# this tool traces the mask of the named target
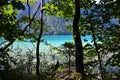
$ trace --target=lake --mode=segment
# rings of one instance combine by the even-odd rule
[[[66,42],[74,42],[73,36],[71,35],[46,35],[42,37],[44,38],[43,39],[49,43],[57,47],[60,46],[60,45],[65,43]],[[82,41],[84,45],[84,41],[83,40],[86,39],[89,41],[91,40],[91,36],[85,36],[87,37],[83,37],[82,36]]]
[[[43,40],[48,41],[46,42],[56,47],[59,47],[60,46],[66,42],[73,42],[73,38],[72,35],[43,35],[42,39],[45,39]],[[17,50],[18,48],[22,48],[20,49],[24,52],[23,53],[27,51],[32,50],[34,52],[36,49],[36,43],[27,42],[23,41],[16,41],[16,43],[15,41],[11,47],[13,50]],[[41,51],[45,51],[49,50],[49,46],[48,46],[43,43],[40,44],[40,49]],[[89,41],[91,40],[91,36],[85,36],[87,37],[82,37],[83,46],[85,43],[83,40],[86,39]],[[2,41],[1,38],[0,41]]]

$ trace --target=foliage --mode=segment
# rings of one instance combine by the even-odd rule
[[[34,4],[38,1],[36,0],[28,0],[29,3],[32,4]],[[19,0],[22,2],[27,3],[27,1],[27,0]]]
[[[79,24],[79,30],[81,35],[84,36],[88,35],[92,36],[92,37],[91,41],[87,40],[88,39],[83,40],[88,44],[85,44],[83,49],[84,51],[84,59],[85,71],[86,75],[92,79],[90,80],[95,80],[100,74],[98,73],[99,65],[98,60],[99,62],[97,55],[98,57],[97,51],[100,52],[100,55],[103,66],[103,70],[105,79],[112,79],[114,74],[117,77],[119,77],[119,72],[117,72],[109,73],[110,70],[106,68],[109,67],[107,66],[112,67],[116,66],[119,71],[120,58],[119,60],[120,54],[120,24],[119,26],[120,19],[119,21],[120,15],[120,8],[119,10],[120,1],[118,0],[102,0],[98,3],[97,3],[93,0],[82,0],[80,10],[81,14]],[[24,30],[20,26],[22,23],[22,27],[23,26],[29,23],[30,19],[32,18],[32,14],[28,14],[23,16],[19,19],[17,17],[18,13],[21,9],[24,10],[25,8],[23,4],[27,4],[27,0],[1,0],[0,5],[0,37],[2,37],[6,40],[8,41],[17,40],[22,40],[31,38],[30,42],[31,41],[34,42],[37,40],[38,32],[39,27],[40,29],[40,24],[39,20],[36,15],[32,20],[33,21],[31,24],[22,36],[18,36],[21,31]],[[41,75],[40,77],[44,80],[51,80],[55,74],[55,73],[64,72],[63,65],[66,70],[69,62],[67,57],[71,57],[71,62],[70,66],[71,66],[75,67],[74,62],[75,62],[74,57],[75,59],[75,46],[74,44],[70,42],[66,42],[66,43],[62,45],[61,49],[52,46],[50,52],[50,53],[55,53],[54,52],[58,54],[60,58],[56,59],[56,55],[54,54],[44,54],[44,52],[41,52],[41,65],[40,69],[42,69],[41,71]],[[45,10],[45,15],[47,16],[44,21],[45,31],[51,32],[51,34],[57,34],[57,30],[61,30],[61,34],[65,28],[57,28],[60,26],[64,27],[65,25],[61,24],[66,20],[70,21],[71,25],[75,11],[75,9],[74,0],[51,0],[50,2],[46,2],[46,3],[42,9]],[[11,50],[8,48],[0,54],[0,75],[7,76],[8,76],[9,79],[11,75],[17,77],[18,77],[18,75],[21,80],[28,80],[26,79],[36,80],[36,76],[32,73],[31,68],[33,67],[34,56],[30,53],[34,53],[30,50],[29,51],[25,58],[24,57],[20,55],[21,59],[15,59],[9,54]],[[73,71],[71,76],[81,76],[76,74],[77,73]],[[30,0],[29,3],[33,3],[33,4],[38,0]],[[69,29],[71,29],[69,23],[69,22],[65,24],[67,24]],[[48,71],[47,76],[45,75],[44,71]],[[4,46],[5,45],[0,45],[0,50],[2,50],[2,46]],[[49,22],[52,20],[49,18],[54,18],[53,22]],[[53,61],[53,64],[49,64],[49,61]],[[14,67],[8,63],[11,63],[17,67]],[[5,70],[4,75],[2,73],[2,69]],[[96,41],[97,49],[96,51],[96,47],[94,44]],[[111,55],[106,59],[105,59],[107,55]],[[47,58],[50,58],[51,60],[48,61]],[[51,45],[46,42],[44,42],[48,45]],[[60,61],[65,61],[61,64]],[[48,15],[55,15],[53,16],[49,16],[48,18]],[[59,16],[59,19],[55,18]],[[28,73],[31,73],[31,75],[28,75]],[[51,51],[54,49],[54,51],[52,52]],[[47,25],[47,30],[46,28]]]
[[[17,34],[19,34],[19,30],[20,31],[18,27],[18,23],[16,18],[17,12],[17,10],[23,9],[24,10],[25,9],[23,5],[20,1],[12,0],[2,0],[0,3],[1,4],[0,7],[0,37],[4,37],[6,40],[10,41],[18,37]]]
[[[118,56],[119,54],[119,41],[118,41],[120,37],[118,35],[120,31],[119,28],[119,11],[118,6],[119,8],[119,2],[118,0],[114,1],[111,0],[107,1],[100,1],[97,5],[95,1],[91,1],[91,3],[88,3],[88,5],[86,5],[87,3],[87,0],[81,2],[81,17],[80,22],[79,24],[81,33],[83,36],[88,35],[93,35],[93,31],[94,33],[96,42],[100,44],[97,44],[98,48],[98,50],[103,54],[100,54],[104,57],[107,53],[113,52],[111,53],[116,53],[116,51]],[[43,9],[47,10],[46,13],[47,15],[48,13],[57,15],[59,17],[65,17],[66,19],[69,18],[69,19],[73,18],[74,10],[73,12],[74,6],[72,3],[72,7],[73,9],[70,8],[69,3],[65,3],[64,1],[56,1],[56,4],[53,0],[54,4],[53,5],[52,0],[49,4],[48,2]],[[91,45],[88,45],[89,43],[85,45],[85,52],[88,58],[92,57],[97,56],[96,49],[95,51],[95,46],[90,44]],[[63,8],[61,12],[61,5],[66,7],[67,9],[68,5],[71,11],[68,11],[68,12]],[[115,60],[119,60],[120,59],[116,59],[117,55],[115,58],[111,57],[110,60],[113,59],[112,61],[114,62],[120,62]],[[65,13],[67,12],[67,16],[63,13]],[[111,5],[115,6],[111,8]],[[70,13],[70,18],[68,17],[69,15]],[[116,23],[112,21],[114,21],[115,19]],[[61,4],[64,3],[64,5]],[[115,64],[117,65],[119,63]],[[118,18],[118,23],[117,21]],[[58,4],[60,5],[57,5]],[[59,14],[60,13],[62,14]],[[113,61],[114,60],[116,61]]]
[[[58,17],[64,17],[68,20],[72,19],[75,11],[74,9],[73,0],[66,0],[68,1],[60,0],[61,1],[57,0],[58,1],[53,0],[51,1],[50,2],[45,4],[45,6],[43,6],[43,10],[45,10],[45,15],[54,15]],[[66,12],[67,12],[67,13],[66,14]]]
[[[15,62],[13,57],[10,55],[9,55],[8,51],[9,53],[10,49],[8,49],[2,53],[0,53],[0,72],[4,71],[8,71],[12,68],[11,64],[13,64],[13,65],[17,63]]]

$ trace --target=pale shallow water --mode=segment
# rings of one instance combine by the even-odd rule
[[[41,38],[45,40],[43,41],[45,41],[50,44],[56,47],[58,47],[65,43],[66,42],[73,42],[73,38],[72,35],[45,35]],[[11,47],[13,50],[17,50],[18,48],[22,48],[20,49],[24,52],[23,53],[27,51],[32,50],[34,53],[36,49],[36,42],[33,43],[24,41],[16,41],[16,43],[15,41]],[[49,48],[51,48],[43,43],[41,43],[40,46],[40,51],[49,51]],[[83,40],[84,39],[86,38],[88,41],[89,43],[91,39],[91,36],[85,36],[87,37],[82,37],[83,46],[85,43]],[[0,39],[0,42],[2,42],[2,39]]]

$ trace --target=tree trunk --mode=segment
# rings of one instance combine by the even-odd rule
[[[36,54],[36,60],[37,58],[36,63],[36,75],[39,76],[40,76],[40,70],[39,72],[40,63],[40,59],[39,52],[40,48],[39,48],[42,35],[43,31],[43,9],[42,11],[43,0],[41,0],[40,3],[41,3],[41,7],[40,20],[41,25],[40,30],[39,36],[37,41]]]
[[[84,78],[85,73],[84,72],[84,65],[83,52],[82,41],[80,35],[79,28],[78,23],[79,25],[80,11],[80,0],[75,0],[75,11],[76,9],[73,23],[73,35],[75,43],[76,51],[76,72],[80,73]]]
[[[92,30],[92,35],[95,48],[95,49],[97,53],[99,62],[100,68],[101,79],[104,80],[103,73],[102,62],[100,54],[101,53],[97,50],[99,50],[96,40],[95,33],[93,32],[95,32],[93,27],[92,26],[91,24],[91,30],[92,28],[91,32]]]

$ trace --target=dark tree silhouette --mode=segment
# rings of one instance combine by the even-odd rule
[[[43,0],[40,1],[41,5],[40,3],[41,7],[39,8],[41,8],[40,19],[41,26],[40,29],[38,38],[37,42],[36,53],[36,60],[37,58],[36,63],[36,75],[39,76],[40,76],[39,65],[40,67],[40,61],[39,50],[40,48],[39,47],[42,35],[43,31],[43,12],[42,8],[43,4]]]
[[[84,71],[84,65],[83,56],[83,52],[82,41],[80,35],[79,28],[78,23],[79,25],[80,11],[80,0],[75,0],[75,12],[73,24],[73,34],[75,43],[76,51],[76,72],[80,73],[83,77],[83,79],[85,74]]]

